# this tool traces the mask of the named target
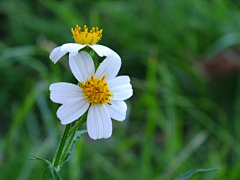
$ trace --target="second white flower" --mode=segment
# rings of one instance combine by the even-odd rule
[[[116,77],[121,67],[121,59],[115,56],[106,57],[95,72],[95,68],[94,63],[90,55],[87,52],[83,51],[75,56],[70,56],[69,62],[71,70],[75,77],[81,85],[77,85],[63,82],[51,84],[50,89],[50,97],[53,102],[62,104],[57,112],[57,116],[61,121],[62,124],[68,124],[76,120],[84,114],[89,109],[87,117],[87,128],[89,136],[93,139],[109,138],[112,133],[112,123],[111,118],[122,122],[126,116],[127,104],[123,101],[132,96],[133,92],[129,76],[120,76]]]

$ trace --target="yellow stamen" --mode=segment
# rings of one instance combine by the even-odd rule
[[[110,100],[111,102],[111,98],[114,96],[110,91],[108,85],[108,83],[103,79],[107,78],[105,74],[101,79],[99,78],[94,78],[94,75],[92,74],[90,79],[88,78],[86,82],[82,82],[80,87],[82,88],[82,92],[84,93],[84,97],[87,99],[88,99],[88,103],[90,103],[94,105],[97,103],[101,105],[105,104],[103,103],[109,103],[107,104],[111,105]]]
[[[98,30],[98,27],[93,27],[92,30],[91,29],[89,33],[88,30],[88,29],[86,25],[84,25],[83,33],[81,30],[81,26],[80,28],[77,24],[75,30],[72,28],[71,29],[72,34],[74,39],[76,43],[84,44],[88,44],[91,45],[95,44],[100,40],[101,40],[103,30]]]

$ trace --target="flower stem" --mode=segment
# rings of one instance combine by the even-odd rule
[[[60,167],[63,164],[69,150],[69,148],[70,148],[77,130],[78,130],[79,126],[86,121],[87,113],[84,114],[84,115],[80,117],[80,118],[71,129],[68,134],[67,141],[62,154],[60,160],[59,165],[60,163]]]
[[[65,161],[67,159],[65,159],[70,148],[74,139],[76,132],[77,131],[73,132],[68,138],[68,142],[67,140],[66,145],[63,151],[62,155],[60,159],[60,162],[59,163],[61,167],[62,165]]]
[[[61,137],[60,143],[59,145],[53,161],[53,165],[58,171],[59,167],[59,163],[61,158],[62,152],[66,142],[68,135],[71,125],[72,124],[67,124],[69,125],[66,125],[62,138]]]
[[[87,112],[82,116],[80,118],[76,123],[71,129],[68,134],[68,138],[69,137],[74,133],[76,132],[80,125],[86,121],[87,116]]]

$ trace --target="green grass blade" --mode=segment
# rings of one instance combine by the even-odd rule
[[[192,177],[192,175],[196,174],[197,173],[205,173],[218,170],[218,168],[213,168],[209,169],[199,169],[191,171],[188,172],[182,175],[181,175],[174,180],[187,180]]]

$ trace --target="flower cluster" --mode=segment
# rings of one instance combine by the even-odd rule
[[[55,63],[63,56],[67,53],[69,53],[69,65],[72,72],[79,84],[74,84],[63,82],[54,83],[50,85],[50,99],[56,103],[62,104],[57,111],[57,116],[61,121],[62,124],[69,124],[81,117],[85,113],[87,112],[87,129],[89,136],[93,139],[109,138],[112,133],[112,123],[111,118],[122,122],[126,116],[127,106],[124,101],[132,96],[133,92],[129,76],[120,76],[116,77],[121,67],[121,60],[118,54],[106,46],[95,44],[101,39],[103,31],[93,27],[90,33],[85,25],[83,31],[78,25],[75,29],[72,29],[73,37],[76,43],[68,43],[54,49],[53,50],[50,55],[50,59]],[[105,58],[96,69],[93,59],[88,52],[84,50],[86,46],[91,48],[93,50],[101,57],[105,56]]]

